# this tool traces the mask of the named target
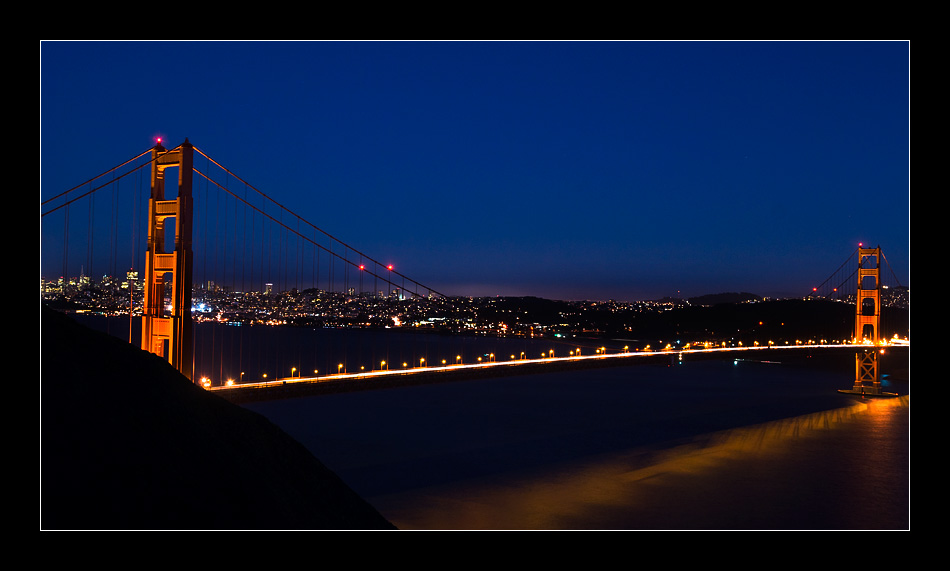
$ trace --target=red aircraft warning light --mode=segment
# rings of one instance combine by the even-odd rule
[[[391,264],[387,266],[388,270],[392,271],[393,269],[393,265]]]

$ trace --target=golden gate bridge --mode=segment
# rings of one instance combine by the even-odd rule
[[[209,388],[243,387],[247,389],[306,382],[331,382],[453,371],[637,357],[653,353],[658,349],[565,346],[554,349],[489,353],[473,357],[456,355],[373,358],[359,369],[342,359],[312,367],[294,366],[288,371],[244,375],[243,366],[230,364],[226,374],[223,356],[215,363],[204,352],[224,351],[235,340],[212,340],[210,349],[194,338],[195,323],[250,325],[292,324],[334,328],[361,326],[427,326],[464,319],[465,309],[456,299],[410,278],[392,263],[369,255],[314,225],[229,170],[187,141],[169,150],[159,144],[97,176],[41,202],[41,227],[58,227],[62,243],[45,234],[41,246],[41,288],[45,294],[110,315],[128,316],[128,341],[165,358],[188,379]],[[855,393],[882,394],[876,346],[889,342],[881,336],[881,308],[904,291],[879,248],[859,246],[834,273],[805,296],[855,304],[854,336],[846,342],[864,347],[856,349]],[[753,350],[771,345],[732,347],[706,344],[688,348],[693,352]],[[166,196],[166,181],[177,174],[177,194]],[[42,278],[61,266],[59,279]],[[218,368],[217,383],[205,370]]]

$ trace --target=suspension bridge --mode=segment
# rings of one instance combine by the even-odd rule
[[[659,353],[746,351],[780,347],[854,347],[856,379],[849,392],[886,396],[880,385],[879,346],[894,342],[883,334],[882,308],[907,295],[880,249],[859,246],[831,276],[802,297],[854,304],[854,329],[848,338],[785,343],[708,341],[683,347],[648,347],[558,339],[553,329],[506,320],[486,322],[466,298],[451,297],[406,275],[393,262],[373,256],[328,233],[248,182],[187,141],[169,150],[159,144],[101,174],[41,202],[41,227],[58,227],[62,242],[43,238],[40,288],[44,298],[65,307],[106,316],[123,325],[113,332],[146,350],[165,358],[188,379],[211,390],[248,391],[318,384],[325,386],[419,376],[526,370],[543,366],[590,366],[620,360],[654,357]],[[407,331],[442,331],[480,333],[517,338],[485,350],[485,344],[467,347],[419,336],[396,347],[372,334],[385,328]],[[368,349],[358,351],[336,338],[342,332],[361,331]],[[321,334],[303,342],[284,337],[287,326],[294,326]],[[59,278],[43,277],[55,269]]]

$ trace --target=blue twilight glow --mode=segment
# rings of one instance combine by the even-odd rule
[[[438,290],[457,295],[534,295],[553,298],[642,299],[735,291],[781,296],[803,293],[834,271],[860,241],[881,245],[901,282],[909,284],[909,42],[41,42],[41,199],[60,193],[151,147],[159,134],[170,147],[186,139],[314,224]],[[41,223],[41,252],[63,241],[53,220]]]

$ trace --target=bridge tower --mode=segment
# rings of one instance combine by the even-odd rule
[[[856,307],[856,316],[854,338],[855,343],[870,343],[872,347],[866,347],[856,352],[856,375],[853,391],[864,394],[881,395],[881,383],[878,357],[880,334],[881,298],[881,280],[880,272],[882,256],[880,246],[873,248],[858,248],[858,277]]]
[[[189,379],[193,381],[191,297],[193,266],[192,237],[193,211],[192,185],[193,173],[193,148],[187,139],[181,146],[170,151],[158,144],[152,149],[151,188],[148,217],[148,243],[146,255],[142,337],[142,349],[167,358],[174,367]],[[178,167],[178,196],[173,199],[165,199],[165,169]],[[166,220],[173,217],[175,232],[174,250],[166,254]],[[169,306],[165,302],[166,278],[170,274],[171,298]]]

